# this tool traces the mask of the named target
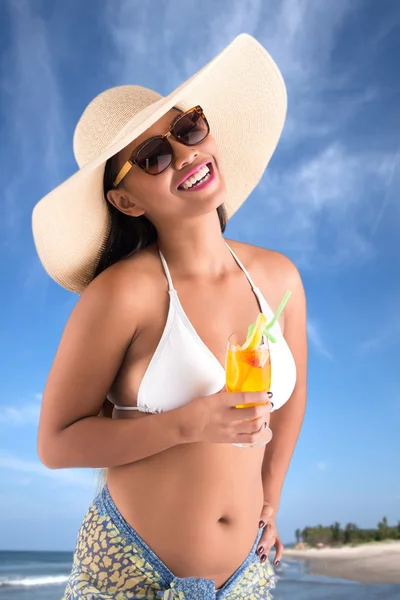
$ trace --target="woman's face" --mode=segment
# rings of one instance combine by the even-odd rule
[[[168,138],[173,150],[172,164],[159,175],[152,176],[135,164],[117,188],[107,193],[107,199],[117,208],[126,214],[133,216],[145,215],[156,226],[187,218],[191,218],[212,212],[225,201],[225,183],[220,170],[220,163],[218,150],[211,133],[197,146],[187,146],[175,140],[172,136]],[[154,135],[166,134],[174,118],[180,114],[178,110],[172,109],[150,128],[121,151],[114,159],[115,172],[118,172],[130,157],[137,146]],[[214,180],[202,189],[189,191],[177,187],[196,167],[210,162],[214,173]]]

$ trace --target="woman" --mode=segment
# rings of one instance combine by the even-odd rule
[[[275,544],[277,565],[283,549],[274,525],[283,483],[301,426],[306,397],[306,322],[304,292],[298,271],[288,259],[278,253],[222,238],[227,218],[235,212],[258,183],[278,142],[286,111],[286,92],[278,69],[263,47],[249,35],[240,35],[210,63],[166,98],[139,86],[124,86],[101,93],[85,110],[75,130],[74,149],[81,170],[39,202],[32,215],[34,236],[39,255],[49,274],[64,287],[82,294],[67,323],[44,391],[38,439],[39,457],[49,468],[90,467],[107,469],[106,484],[92,503],[81,527],[65,598],[257,599],[270,597],[274,572],[266,556]],[[286,289],[293,291],[289,304],[271,331],[278,340],[271,351],[273,406],[266,393],[237,394],[225,392],[224,361],[228,336],[235,330],[245,339],[248,326],[261,310],[270,321]],[[268,423],[274,433],[271,443],[255,448],[237,448],[234,443],[268,442]],[[257,402],[263,405],[236,410],[235,405]]]

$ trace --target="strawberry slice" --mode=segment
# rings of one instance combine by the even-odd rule
[[[241,350],[241,359],[246,363],[254,367],[259,368],[263,368],[270,360],[270,354],[269,349],[258,349],[254,350]]]

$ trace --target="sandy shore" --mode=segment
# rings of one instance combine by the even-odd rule
[[[287,549],[284,553],[284,558],[304,561],[308,562],[307,569],[309,573],[358,581],[364,583],[400,583],[400,542],[390,542],[374,543],[353,547],[336,548],[299,550]]]

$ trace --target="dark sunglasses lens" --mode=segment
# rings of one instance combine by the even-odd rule
[[[173,128],[173,134],[181,143],[188,145],[196,145],[205,139],[209,132],[208,126],[206,121],[197,111],[192,111],[177,120]]]
[[[158,174],[165,170],[171,163],[172,159],[171,148],[169,142],[160,138],[152,139],[144,146],[140,149],[136,157],[136,161],[141,168],[152,174]]]

